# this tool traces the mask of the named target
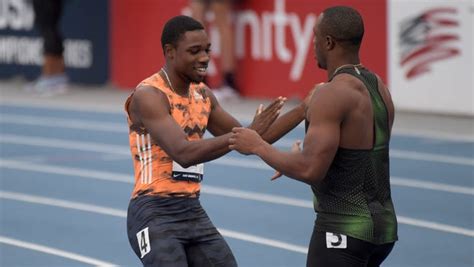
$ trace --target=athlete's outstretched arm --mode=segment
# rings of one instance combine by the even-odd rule
[[[262,158],[267,164],[288,177],[304,182],[311,185],[323,179],[333,159],[339,145],[340,125],[343,119],[347,109],[344,102],[340,100],[337,92],[331,88],[332,84],[327,84],[314,92],[309,105],[307,113],[307,118],[309,122],[308,130],[305,136],[303,148],[301,151],[287,152],[280,151],[261,139],[259,135],[253,131],[241,128],[234,128],[232,137],[229,140],[229,147],[245,154],[255,154]]]
[[[311,96],[315,89],[323,83],[321,83],[311,90],[305,100],[303,101],[292,109],[279,117],[269,126],[267,122],[259,120],[257,115],[252,124],[247,128],[254,129],[259,129],[261,130],[256,130],[262,137],[265,141],[271,144],[275,142],[285,135],[305,119],[306,106],[307,107]],[[215,136],[217,136],[228,133],[235,127],[240,127],[239,122],[221,107],[210,90],[208,93],[213,101],[213,111],[209,120],[208,130]],[[271,107],[276,102],[273,102],[267,109]]]
[[[318,88],[325,83],[320,83],[315,86],[308,94],[304,100],[298,105],[291,110],[282,115],[271,125],[270,129],[265,132],[262,136],[263,140],[271,144],[275,142],[285,135],[294,128],[305,119],[306,110],[309,103],[312,95]]]
[[[211,113],[209,117],[208,126],[207,130],[215,136],[219,136],[231,132],[233,127],[240,127],[241,125],[235,118],[221,107],[216,98],[210,89],[206,88],[206,92],[207,96],[211,99]],[[256,131],[260,134],[263,134],[268,131],[269,128],[278,116],[281,109],[283,105],[286,100],[285,98],[279,97],[272,102],[266,108],[261,110],[261,113],[256,113],[252,123],[247,127]]]
[[[175,161],[184,167],[188,167],[192,165],[204,162],[220,157],[229,151],[227,140],[230,137],[231,133],[214,138],[206,139],[195,141],[188,141],[184,132],[170,114],[170,108],[168,100],[164,93],[152,87],[146,86],[142,86],[136,90],[132,97],[129,108],[131,122],[138,126],[142,126],[148,130],[153,140]],[[273,106],[274,112],[264,113],[272,117],[281,108],[281,104]]]

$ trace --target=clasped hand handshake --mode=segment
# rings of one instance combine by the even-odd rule
[[[255,149],[260,145],[266,143],[261,137],[270,127],[272,123],[276,120],[279,115],[282,108],[287,98],[281,97],[277,97],[271,104],[264,108],[262,104],[258,107],[256,113],[252,122],[247,128],[239,127],[234,127],[232,130],[232,134],[229,140],[229,148],[237,151],[243,154],[247,155],[251,154],[255,154]]]
[[[286,100],[286,98],[280,96],[273,101],[270,105],[265,108],[264,109],[262,104],[258,107],[255,115],[253,121],[248,128],[240,127],[236,127],[232,129],[232,134],[229,140],[229,148],[237,151],[244,155],[257,154],[258,149],[262,148],[266,143],[261,136],[269,129],[273,122],[277,119]],[[315,86],[308,94],[307,96],[301,104],[304,106],[304,111],[308,106],[314,92],[323,82]],[[293,152],[297,152],[301,150],[300,145],[302,141],[298,140],[293,145],[291,151]],[[273,180],[281,176],[281,173],[277,171],[271,180]]]

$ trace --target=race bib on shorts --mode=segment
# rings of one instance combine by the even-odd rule
[[[327,232],[326,233],[326,242],[327,248],[333,248],[342,249],[346,249],[347,247],[347,236],[345,235]]]
[[[174,161],[173,160],[172,169],[172,180],[185,181],[200,183],[201,182],[203,178],[203,174],[204,164],[199,164],[191,166],[187,168],[184,168],[180,165]]]
[[[147,227],[140,231],[136,234],[137,238],[138,245],[141,255],[141,259],[151,251],[151,246],[149,238],[149,228]]]

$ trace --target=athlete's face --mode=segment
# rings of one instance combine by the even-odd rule
[[[321,14],[318,18],[313,28],[313,32],[314,36],[313,41],[315,57],[318,67],[322,69],[326,69],[327,65],[326,60],[326,56],[323,49],[322,48],[324,39],[319,28],[320,23],[323,16],[323,14]]]
[[[176,48],[176,55],[174,63],[174,66],[177,72],[184,81],[197,83],[202,82],[207,72],[207,69],[210,58],[209,54],[211,45],[205,30],[196,30],[194,31],[189,31],[184,33],[182,37],[178,42]]]

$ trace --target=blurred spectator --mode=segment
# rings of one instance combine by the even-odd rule
[[[35,14],[35,26],[42,36],[43,42],[43,50],[44,60],[42,68],[41,76],[27,88],[30,91],[43,95],[50,95],[67,92],[68,78],[65,73],[65,65],[63,55],[64,48],[63,45],[63,38],[59,29],[59,21],[61,16],[63,5],[62,0],[33,0],[33,6]]]
[[[205,26],[204,19],[207,12],[212,11],[214,15],[214,22],[219,32],[221,53],[220,72],[222,76],[221,81],[221,85],[213,91],[216,97],[220,101],[224,101],[239,97],[240,93],[235,83],[235,69],[236,61],[234,53],[234,33],[232,25],[232,11],[235,0],[190,0],[190,6],[193,17]]]

